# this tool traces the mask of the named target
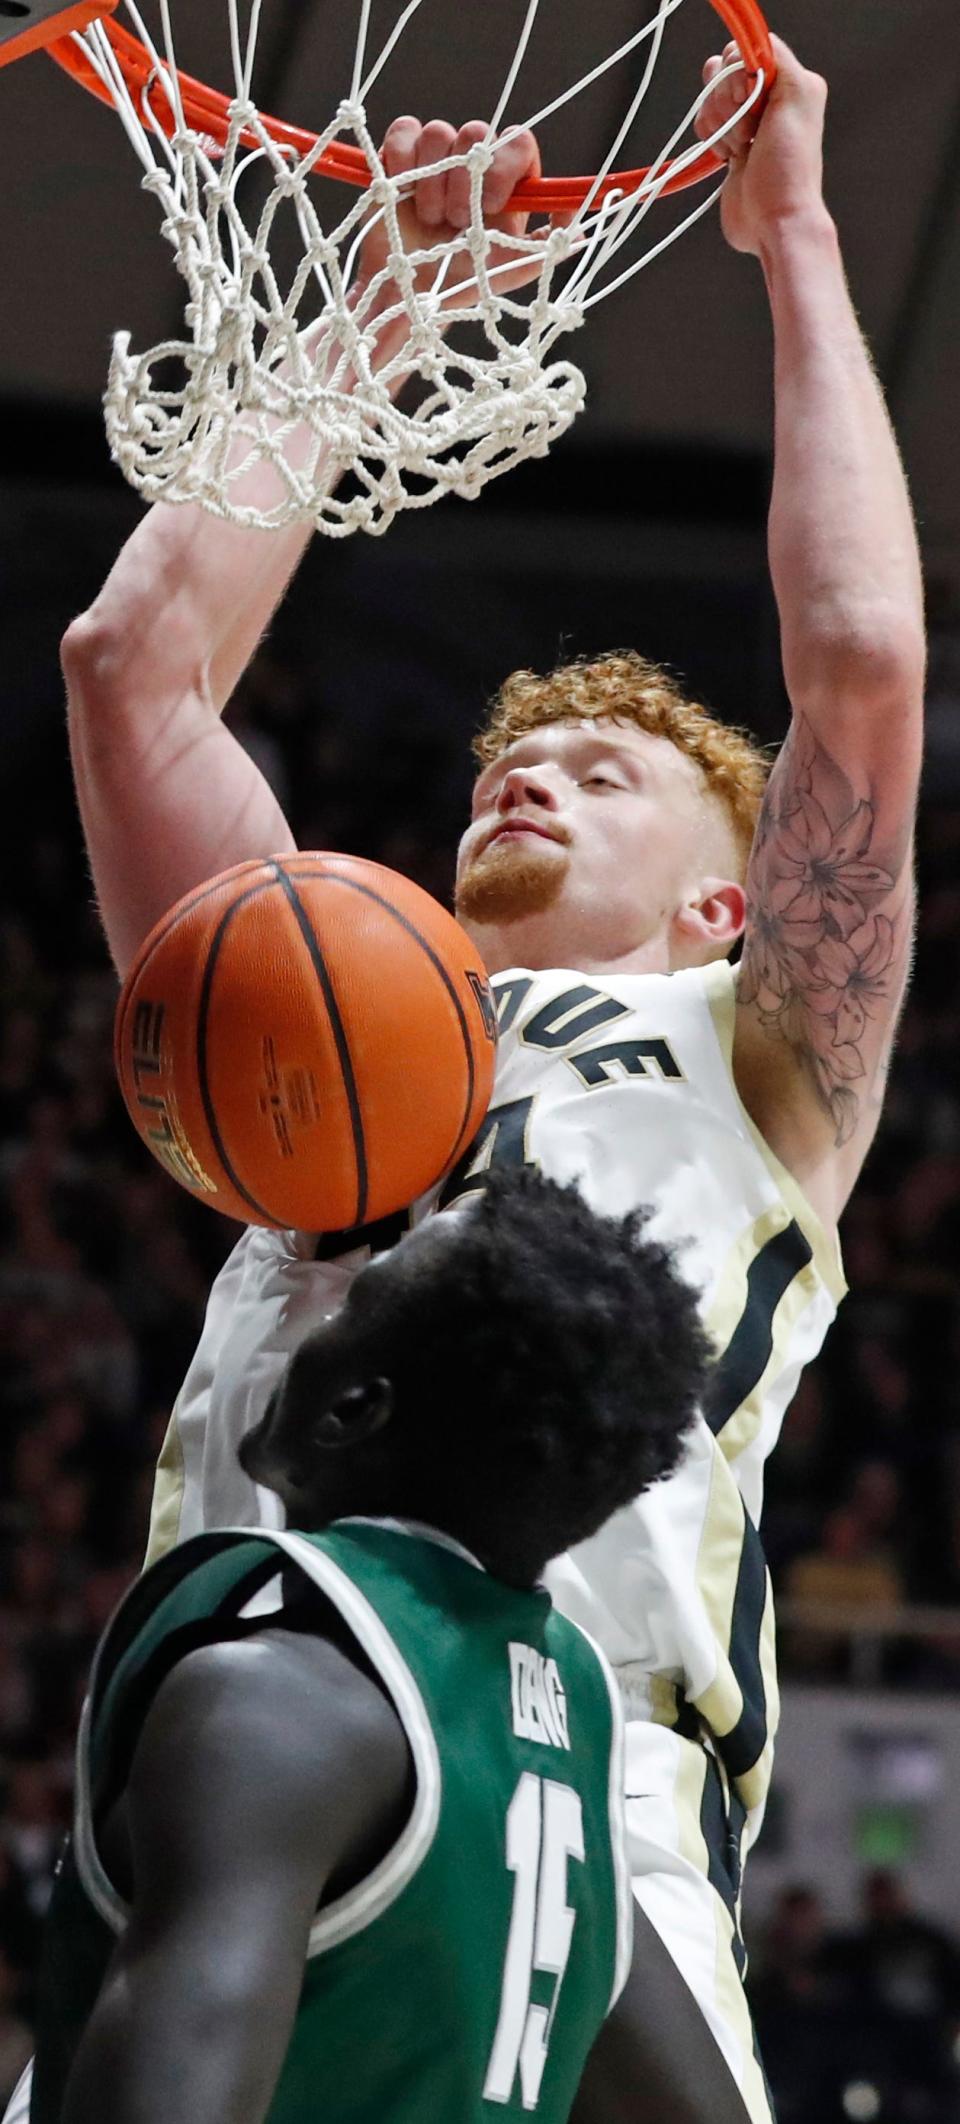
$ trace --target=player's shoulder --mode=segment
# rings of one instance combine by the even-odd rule
[[[143,1627],[153,1632],[161,1622],[167,1642],[175,1646],[185,1624],[194,1640],[190,1648],[173,1659],[152,1702],[151,1720],[174,1738],[197,1735],[214,1751],[222,1735],[248,1749],[266,1774],[275,1752],[281,1771],[297,1770],[288,1739],[294,1729],[303,1736],[307,1761],[319,1743],[346,1756],[379,1739],[387,1749],[400,1723],[380,1677],[340,1611],[295,1559],[291,1559],[267,1530],[212,1529],[199,1532],[161,1558],[131,1589],[106,1642],[107,1672],[126,1644],[142,1642]]]
[[[288,1641],[288,1632],[268,1629],[249,1641],[208,1643],[186,1652],[157,1687],[137,1734],[121,1806],[131,1847],[133,1872],[161,1863],[162,1893],[195,1900],[244,1878],[245,1894],[262,1892],[268,1905],[306,1881],[312,1908],[345,1867],[365,1870],[371,1851],[377,1864],[410,1810],[412,1784],[406,1745],[399,1723],[368,1678],[353,1671],[343,1653],[323,1642]]]
[[[319,1630],[295,1631],[281,1627],[267,1627],[248,1638],[203,1644],[186,1653],[167,1673],[153,1699],[143,1727],[138,1754],[147,1761],[154,1781],[168,1770],[189,1788],[221,1792],[242,1782],[259,1800],[265,1813],[280,1807],[305,1812],[347,1797],[362,1778],[370,1806],[391,1802],[402,1790],[408,1774],[408,1749],[399,1717],[380,1686],[345,1644]]]

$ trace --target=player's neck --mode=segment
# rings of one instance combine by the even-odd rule
[[[353,1513],[343,1515],[333,1525],[347,1525],[356,1524],[387,1528],[437,1545],[459,1555],[465,1561],[479,1569],[486,1570],[487,1566],[475,1550],[461,1540],[453,1533],[439,1526],[432,1521],[398,1513],[363,1514]]]
[[[482,1528],[476,1529],[472,1524],[439,1526],[435,1517],[424,1518],[404,1512],[381,1511],[368,1513],[354,1512],[339,1514],[335,1520],[305,1531],[322,1532],[329,1528],[349,1527],[353,1525],[381,1527],[436,1545],[456,1555],[476,1569],[519,1591],[532,1592],[539,1589],[547,1559],[538,1559],[535,1565],[527,1560],[522,1566],[500,1554],[494,1541],[486,1539]]]
[[[536,971],[561,967],[592,975],[668,973],[673,970],[668,935],[657,934],[618,952],[609,940],[577,930],[568,919],[546,914],[499,925],[466,924],[491,977],[516,966]]]

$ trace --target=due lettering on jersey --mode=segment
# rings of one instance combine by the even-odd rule
[[[491,1044],[496,1044],[498,1037],[498,1023],[497,1008],[490,984],[472,969],[466,969],[466,978],[476,1000],[485,1035]]]
[[[496,998],[500,1035],[516,1027],[521,1044],[548,1052],[568,1051],[565,1058],[587,1089],[612,1082],[617,1071],[634,1078],[651,1075],[651,1067],[662,1080],[683,1080],[684,1074],[668,1042],[662,1036],[617,1040],[575,1055],[569,1051],[592,1032],[630,1016],[629,1006],[615,999],[591,983],[582,982],[546,1002],[518,1024],[519,1015],[535,983],[530,976],[496,978],[491,985]]]
[[[531,1646],[511,1641],[508,1648],[510,1657],[512,1722],[515,1736],[549,1746],[570,1750],[565,1694],[555,1660],[545,1658]]]
[[[611,1042],[582,1054],[565,1056],[565,1061],[588,1090],[611,1083],[619,1071],[629,1078],[647,1077],[654,1069],[662,1081],[683,1080],[684,1074],[668,1041],[660,1036]]]
[[[562,1049],[602,1026],[629,1015],[628,1007],[586,983],[582,983],[539,1008],[519,1029],[522,1043],[547,1051]]]
[[[628,1007],[585,980],[522,1015],[536,983],[531,975],[495,977],[491,985],[497,1007],[500,1037],[513,1030],[523,1046],[564,1061],[585,1091],[595,1091],[622,1082],[681,1083],[686,1075],[668,1039],[658,1035],[612,1038],[585,1048],[578,1044],[599,1030],[632,1015]],[[444,1184],[438,1203],[441,1209],[484,1187],[491,1168],[539,1163],[531,1146],[531,1123],[541,1094],[537,1091],[490,1106],[475,1138]]]
[[[533,979],[529,975],[510,978],[496,978],[490,983],[496,1006],[499,1031],[501,1035],[512,1028],[520,1008],[533,986]]]

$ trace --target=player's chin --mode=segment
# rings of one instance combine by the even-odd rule
[[[280,1391],[275,1389],[262,1419],[243,1435],[237,1449],[237,1456],[241,1467],[251,1480],[277,1494],[288,1507],[302,1494],[298,1485],[294,1482],[289,1453],[278,1433],[277,1412]]]
[[[271,1449],[271,1443],[263,1434],[263,1425],[241,1438],[238,1449],[238,1459],[245,1474],[260,1487],[271,1491],[281,1502],[294,1524],[313,1524],[308,1507],[312,1509],[313,1499],[312,1486],[306,1481],[295,1481],[289,1462],[278,1452]]]
[[[237,1449],[237,1457],[244,1472],[252,1481],[273,1488],[272,1478],[276,1472],[275,1464],[268,1448],[269,1417],[265,1417],[261,1422],[253,1427],[240,1439]]]
[[[552,839],[504,835],[465,865],[457,881],[455,903],[459,919],[482,926],[510,922],[547,911],[560,897],[569,868],[569,852],[563,844]]]

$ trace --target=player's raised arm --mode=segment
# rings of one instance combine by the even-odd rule
[[[827,1217],[838,1215],[872,1139],[909,963],[912,927],[912,842],[920,758],[925,649],[922,587],[917,541],[906,483],[885,405],[847,290],[836,229],[823,201],[821,156],[826,85],[776,39],[780,74],[753,141],[731,134],[732,167],[723,198],[724,230],[732,247],[760,258],[769,292],[775,339],[775,468],[769,531],[770,564],[780,615],[784,672],[793,712],[792,728],[770,779],[748,877],[748,912],[735,1050],[737,1080],[756,1121]],[[721,86],[701,117],[704,128],[726,112],[734,82]]]
[[[292,830],[258,769],[219,718],[307,547],[308,528],[261,533],[218,520],[198,508],[157,505],[133,533],[91,609],[70,627],[63,643],[72,754],[78,797],[104,927],[117,968],[124,974],[145,935],[175,900],[217,871],[238,862],[292,849]],[[463,167],[419,180],[400,214],[409,248],[425,248],[468,224],[470,181]],[[383,148],[390,175],[427,168],[454,148],[461,152],[487,130],[479,122],[461,128],[403,117],[393,123]],[[516,233],[524,217],[503,216],[507,200],[521,180],[540,171],[534,136],[520,132],[499,147],[485,179],[484,210],[490,225]],[[376,296],[376,313],[385,315],[376,358],[394,361],[406,342],[407,317],[390,317],[390,285],[385,283]],[[232,496],[239,506],[271,506],[275,474],[262,464],[236,485]],[[374,221],[366,240],[354,300],[383,267],[385,251],[381,227]],[[453,271],[448,282],[467,300],[463,273]],[[293,435],[284,446],[294,459],[307,439]],[[331,485],[339,469],[331,460]]]
[[[62,2109],[62,2124],[161,2124],[186,2116],[211,2124],[262,2124],[275,2092],[302,1988],[309,1933],[322,1889],[338,1865],[359,1863],[405,1797],[407,1754],[403,1731],[379,1690],[331,1645],[269,1632],[262,1640],[203,1648],[186,1657],[161,1685],[138,1742],[126,1799],[132,1880],[132,1913],[73,2063]]]

